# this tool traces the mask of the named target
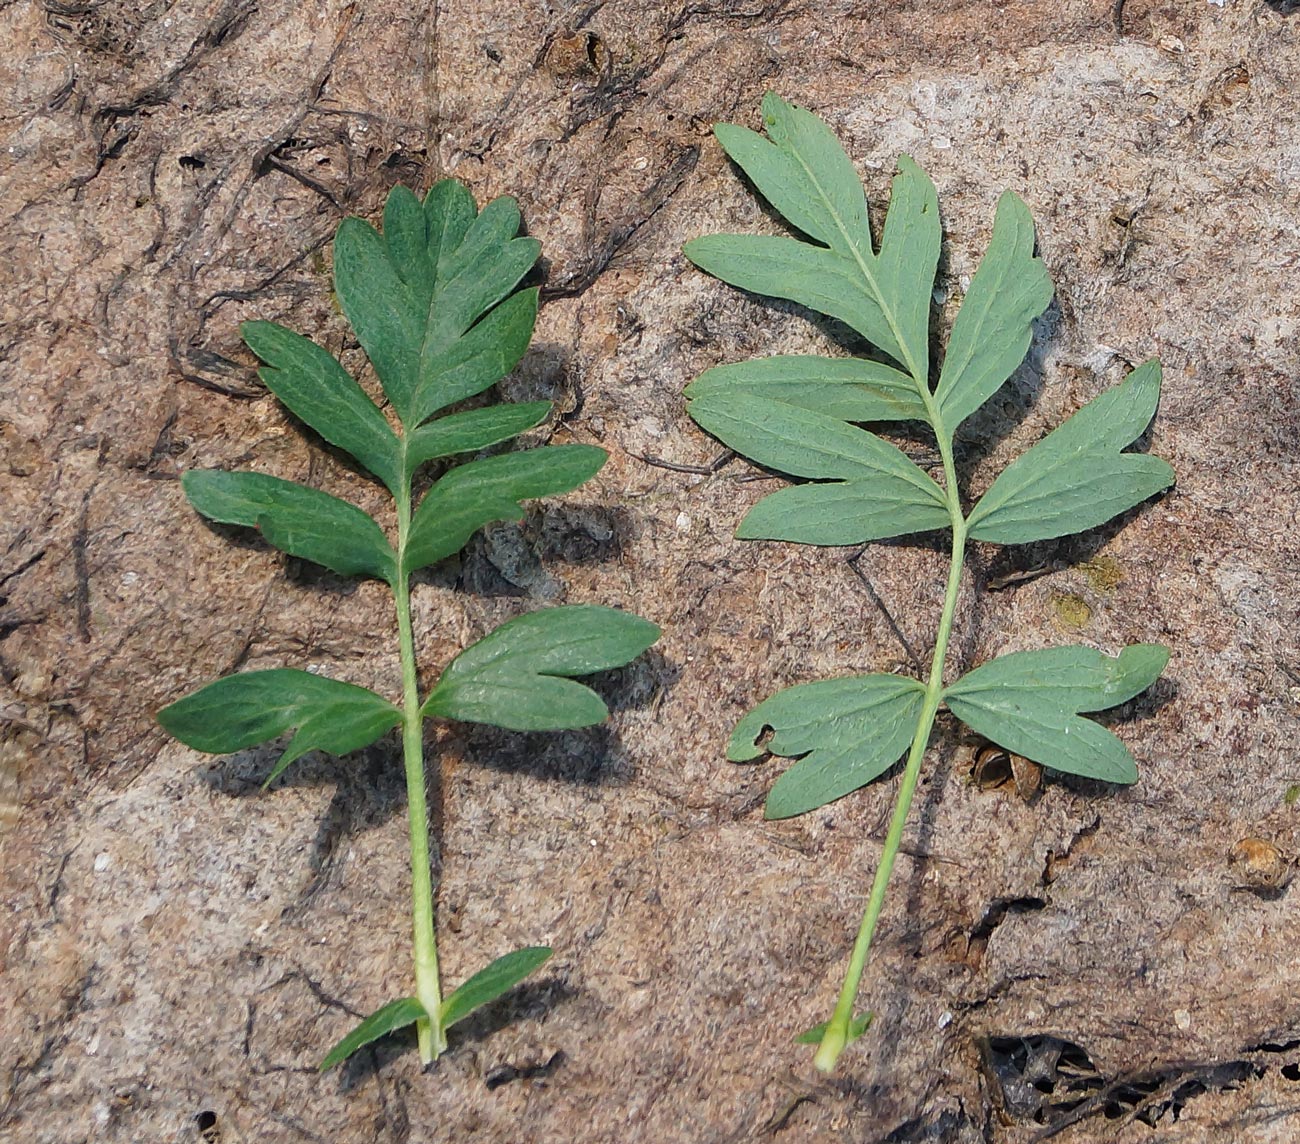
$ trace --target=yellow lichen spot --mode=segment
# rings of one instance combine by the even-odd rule
[[[1065,628],[1071,630],[1081,630],[1091,620],[1092,608],[1081,596],[1071,594],[1059,593],[1052,597],[1052,605],[1057,621]]]
[[[1090,586],[1095,590],[1108,593],[1113,591],[1124,578],[1123,568],[1119,561],[1109,556],[1098,555],[1080,564],[1079,568],[1085,576]]]

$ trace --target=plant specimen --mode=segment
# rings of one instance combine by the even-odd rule
[[[310,750],[346,755],[401,727],[411,841],[415,992],[372,1013],[324,1057],[324,1069],[391,1031],[415,1024],[421,1060],[427,1064],[447,1049],[447,1029],[521,980],[550,957],[547,947],[526,948],[499,958],[444,998],[439,977],[423,751],[423,725],[429,717],[489,724],[518,731],[573,729],[601,722],[609,713],[598,694],[571,678],[625,665],[659,638],[655,624],[611,608],[585,605],[550,607],[510,620],[456,656],[425,695],[420,695],[410,606],[412,574],[458,552],[486,523],[523,518],[522,500],[572,491],[593,476],[608,458],[603,449],[581,444],[546,446],[473,459],[448,468],[417,497],[425,464],[487,449],[541,424],[551,408],[548,402],[457,408],[504,377],[521,359],[532,337],[539,291],[515,288],[539,257],[538,241],[518,235],[521,215],[513,198],[496,198],[479,212],[468,189],[452,179],[435,184],[423,200],[400,185],[386,199],[382,235],[359,218],[346,218],[337,229],[333,278],[339,302],[378,378],[397,428],[332,354],[283,326],[259,320],[243,324],[242,337],[264,363],[260,378],[294,415],[380,480],[396,502],[392,534],[353,504],[294,482],[255,472],[190,471],[181,480],[192,507],[214,522],[254,528],[274,547],[347,576],[369,576],[389,584],[395,601],[403,693],[399,704],[356,685],[289,668],[245,672],[220,679],[158,712],[159,721],[170,734],[199,751],[230,754],[295,730],[266,783]]]
[[[933,184],[911,159],[901,156],[877,250],[872,238],[863,187],[849,158],[824,122],[769,92],[761,105],[767,138],[736,124],[714,127],[721,145],[771,205],[807,238],[715,234],[690,241],[684,251],[697,266],[733,286],[800,304],[844,323],[874,346],[884,360],[794,355],[768,357],[709,369],[686,389],[691,417],[730,448],[763,466],[805,480],[764,497],[742,520],[736,537],[846,546],[944,528],[951,532],[951,560],[930,670],[924,681],[889,673],[798,684],[762,702],[739,722],[729,743],[728,758],[744,762],[768,753],[798,760],[778,778],[765,803],[769,819],[802,814],[848,794],[886,772],[907,752],[895,808],[840,996],[830,1020],[798,1038],[817,1045],[815,1065],[830,1072],[844,1048],[866,1030],[872,1015],[852,1010],[937,711],[942,707],[992,742],[1056,771],[1117,783],[1136,782],[1136,763],[1119,738],[1080,715],[1130,701],[1158,678],[1168,659],[1168,649],[1153,645],[1128,646],[1115,658],[1082,646],[1014,653],[992,660],[945,686],[943,675],[968,540],[1013,545],[1073,534],[1099,525],[1173,484],[1173,470],[1160,458],[1121,451],[1143,433],[1157,410],[1160,364],[1149,360],[1011,463],[970,510],[964,511],[954,464],[954,434],[1006,381],[1029,350],[1032,325],[1054,294],[1046,270],[1034,253],[1034,231],[1027,207],[1009,191],[998,202],[991,243],[959,308],[934,385],[929,355],[931,298],[942,239]],[[941,462],[941,484],[897,448],[858,423],[917,421],[933,432]]]

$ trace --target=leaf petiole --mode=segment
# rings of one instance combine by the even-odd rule
[[[944,600],[922,707],[910,747],[893,812],[865,911],[856,937],[847,973],[831,1018],[814,1057],[814,1065],[823,1072],[833,1072],[841,1052],[867,1028],[854,1033],[854,1007],[864,969],[910,809],[936,716],[943,697],[943,671],[957,604],[967,539],[967,525],[961,509],[950,437],[945,433],[937,406],[925,380],[914,378],[936,433],[944,471],[946,505],[951,521],[952,547]]]

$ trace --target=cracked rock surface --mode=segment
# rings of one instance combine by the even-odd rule
[[[0,1140],[34,1144],[80,1141],[841,1141],[1290,1142],[1300,1139],[1300,929],[1292,887],[1254,875],[1238,854],[1296,852],[1300,659],[1297,435],[1300,417],[1300,14],[1285,0],[880,3],[594,3],[11,0],[0,13],[0,763]],[[963,431],[962,474],[976,495],[1012,457],[1137,362],[1159,354],[1167,382],[1149,445],[1179,472],[1171,494],[1084,538],[973,554],[949,676],[999,653],[1078,640],[1103,649],[1156,640],[1174,649],[1164,680],[1112,719],[1140,761],[1142,781],[1125,791],[1051,777],[1031,792],[969,782],[973,745],[951,724],[937,732],[863,990],[877,1023],[826,1081],[790,1038],[828,1014],[885,832],[894,779],[791,822],[764,823],[760,803],[782,763],[726,764],[724,741],[742,711],[780,687],[837,673],[908,670],[934,639],[947,554],[923,544],[874,545],[861,554],[731,540],[740,513],[772,486],[684,417],[681,388],[708,365],[765,353],[840,351],[836,330],[708,279],[680,256],[682,241],[713,230],[780,231],[708,134],[720,118],[754,126],[767,87],[826,116],[857,163],[878,211],[898,152],[915,156],[937,184],[946,233],[935,329],[946,330],[1008,186],[1028,202],[1058,294],[1023,369]],[[400,1037],[322,1077],[314,1064],[352,1021],[409,988],[408,881],[402,779],[391,740],[342,761],[312,755],[263,795],[271,750],[209,760],[166,740],[151,718],[158,706],[231,669],[304,665],[390,693],[399,680],[387,591],[286,561],[249,536],[203,526],[176,481],[188,467],[255,467],[382,508],[376,488],[305,437],[258,383],[236,327],[252,316],[288,323],[364,368],[329,292],[330,237],[347,212],[375,219],[388,187],[451,175],[485,198],[513,193],[544,252],[539,333],[504,394],[557,405],[538,439],[600,443],[612,459],[591,485],[488,534],[416,587],[416,631],[431,671],[498,621],[545,602],[600,602],[639,611],[666,631],[653,653],[603,685],[616,714],[606,728],[546,737],[446,728],[437,734],[442,953],[452,983],[508,949],[547,942],[557,955],[538,977],[467,1024],[429,1074]]]

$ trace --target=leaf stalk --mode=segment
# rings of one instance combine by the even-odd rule
[[[403,685],[403,755],[407,792],[412,874],[412,914],[416,996],[429,1017],[416,1020],[417,1039],[421,1062],[428,1065],[448,1048],[441,1018],[441,997],[430,852],[423,744],[423,727],[411,616],[409,575],[406,552],[411,523],[411,476],[405,458],[406,438],[402,438],[401,481],[397,498],[397,572],[393,585],[397,617]]]
[[[913,375],[937,436],[944,471],[946,504],[952,527],[952,548],[943,607],[926,685],[925,697],[906,761],[896,801],[879,862],[836,1006],[814,1057],[814,1065],[825,1074],[833,1071],[841,1054],[853,1038],[850,1028],[857,994],[907,820],[937,712],[943,697],[943,671],[960,589],[967,538],[967,526],[961,507],[951,441],[942,424],[941,415],[925,380]]]

